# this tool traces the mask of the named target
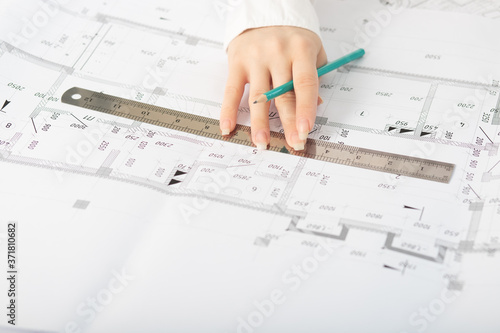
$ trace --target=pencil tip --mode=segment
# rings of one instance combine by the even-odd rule
[[[260,95],[253,103],[253,104],[264,103],[269,101],[268,97],[264,94]]]

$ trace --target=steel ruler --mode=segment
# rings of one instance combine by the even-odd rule
[[[80,88],[75,87],[66,91],[61,98],[62,102],[72,105],[171,129],[201,136],[248,146],[252,146],[250,127],[242,125],[237,125],[235,130],[228,136],[221,136],[218,120],[139,102]],[[444,183],[449,183],[454,170],[454,165],[449,163],[396,154],[313,139],[307,139],[304,151],[296,151],[287,144],[283,133],[271,132],[269,150],[277,152],[290,154],[323,161],[351,166],[417,178]]]

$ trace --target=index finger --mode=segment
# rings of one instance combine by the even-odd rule
[[[315,122],[317,108],[318,98],[319,81],[316,66],[317,59],[311,55],[300,58],[294,61],[292,67],[294,85],[294,89],[296,97],[296,124],[300,140],[306,140],[309,133],[312,129]]]
[[[243,68],[236,66],[230,66],[229,73],[226,85],[220,114],[220,128],[222,136],[229,135],[234,129],[236,125],[238,109],[244,92],[244,87],[246,83],[246,74]]]

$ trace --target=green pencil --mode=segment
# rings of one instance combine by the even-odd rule
[[[364,49],[359,49],[321,67],[317,71],[319,77],[340,67],[352,61],[362,57],[365,53]],[[261,95],[257,100],[253,102],[254,104],[263,102],[267,102],[281,95],[294,89],[293,80],[292,80]]]

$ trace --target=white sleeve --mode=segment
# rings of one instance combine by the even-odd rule
[[[224,49],[226,49],[230,42],[237,36],[247,29],[269,26],[294,26],[304,28],[314,32],[320,37],[319,21],[311,0],[239,0],[237,6],[229,13],[226,25],[226,31],[224,41]]]

